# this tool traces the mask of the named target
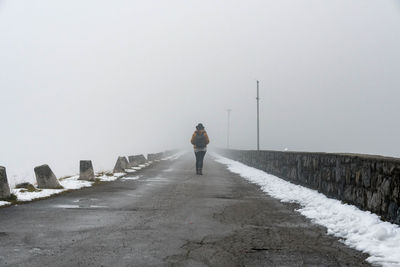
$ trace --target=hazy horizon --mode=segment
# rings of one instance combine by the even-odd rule
[[[1,93],[0,118],[3,126],[0,135],[0,166],[5,166],[11,181],[33,180],[33,167],[48,163],[58,176],[77,173],[79,159],[92,159],[96,170],[112,168],[118,155],[144,154],[177,148],[191,150],[189,140],[196,124],[202,121],[211,139],[210,148],[226,147],[227,125],[227,109],[231,109],[230,148],[256,149],[256,80],[260,80],[260,95],[261,149],[304,151],[363,153],[400,157],[400,127],[397,122],[400,111],[400,1],[340,0],[330,2],[313,0],[255,1],[104,1],[21,1],[0,0],[0,87]]]

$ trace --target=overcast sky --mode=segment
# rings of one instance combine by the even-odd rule
[[[227,109],[231,108],[231,144],[232,148],[251,149],[256,148],[256,79],[260,80],[261,106],[261,149],[339,152],[351,152],[400,156],[400,0],[317,0],[175,1],[106,1],[0,0],[0,165],[6,166],[12,180],[32,179],[34,166],[48,162],[58,176],[77,173],[79,159],[92,159],[96,169],[111,169],[117,156],[160,151],[172,148],[190,148],[189,139],[197,122],[203,122],[209,134],[212,148],[226,146]]]

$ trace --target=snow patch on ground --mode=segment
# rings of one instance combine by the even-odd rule
[[[176,160],[183,156],[183,155],[187,153],[186,151],[179,151],[181,152],[177,152],[176,154],[166,157],[165,157],[160,160]]]
[[[126,181],[124,180],[137,180],[142,177],[143,177],[143,175],[139,175],[137,176],[124,177],[120,180]]]
[[[72,177],[60,180],[60,184],[67,190],[73,190],[92,186],[92,182],[83,180],[77,180],[79,179],[79,175],[77,175]]]
[[[63,189],[39,189],[38,188],[36,192],[29,192],[22,188],[23,189],[12,189],[13,193],[17,196],[17,200],[22,202],[31,201],[35,199],[48,197],[52,195],[58,194],[68,190],[74,190],[79,189],[85,187],[90,187],[93,183],[88,181],[78,180],[80,175],[76,175],[78,176],[75,176],[59,180],[60,184],[65,188]]]
[[[341,241],[350,247],[371,255],[367,260],[370,264],[386,266],[400,266],[400,226],[382,221],[378,216],[367,211],[363,211],[352,205],[344,204],[337,200],[328,198],[324,195],[314,190],[297,185],[291,183],[262,171],[248,166],[236,161],[231,160],[215,154],[217,162],[227,165],[228,170],[241,176],[251,182],[260,185],[261,189],[272,197],[279,199],[283,202],[296,203],[300,204],[301,208],[296,211],[310,219],[315,223],[326,227],[329,234],[342,239]]]
[[[152,161],[150,161],[144,164],[141,164],[135,167],[133,167],[130,169],[137,170],[141,170],[141,169],[146,167],[150,165],[151,165]]]
[[[103,182],[109,182],[114,181],[121,177],[122,176],[126,175],[126,173],[115,173],[112,175],[108,175],[106,174],[96,177],[97,180]]]
[[[0,206],[3,206],[11,204],[10,202],[4,201],[0,201]]]
[[[38,189],[38,191],[36,192],[23,192],[26,190],[22,189],[13,189],[13,195],[14,193],[17,197],[17,200],[22,202],[31,201],[35,199],[41,198],[48,197],[52,195],[61,193],[62,192],[67,190],[63,189]]]
[[[44,198],[70,190],[75,190],[83,188],[92,186],[94,182],[90,181],[79,180],[79,175],[59,180],[60,184],[65,188],[61,189],[38,189],[37,187],[35,192],[30,192],[23,188],[12,189],[12,193],[17,196],[17,201],[25,202],[30,201],[37,199]],[[123,176],[127,173],[116,173],[108,177],[106,174],[95,178],[100,181],[107,182],[114,181]],[[12,203],[6,202],[3,205],[11,204]],[[1,207],[1,201],[0,204]]]

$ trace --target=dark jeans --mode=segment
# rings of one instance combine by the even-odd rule
[[[202,169],[203,167],[203,160],[206,153],[206,151],[197,151],[199,152],[195,152],[196,160],[196,169]]]

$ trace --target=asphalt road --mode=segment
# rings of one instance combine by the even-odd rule
[[[133,175],[136,180],[125,179],[63,194],[52,198],[22,205],[0,209],[0,266],[7,266],[368,266],[365,261],[366,255],[349,248],[339,242],[336,238],[326,235],[326,229],[315,225],[294,211],[294,206],[281,203],[263,193],[258,187],[231,173],[222,165],[212,160],[207,154],[203,176],[194,175],[194,155],[188,154],[178,160],[160,162]]]

